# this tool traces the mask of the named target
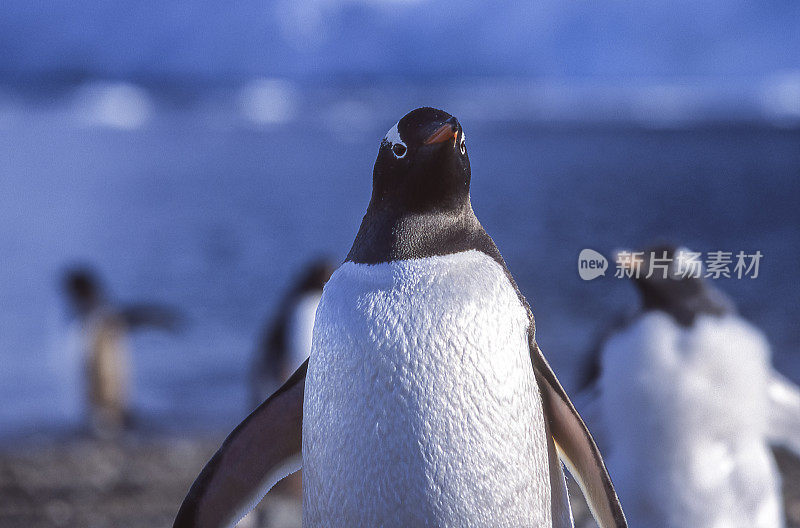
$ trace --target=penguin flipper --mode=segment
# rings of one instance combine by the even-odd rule
[[[589,430],[599,450],[607,457],[612,450],[612,446],[610,444],[607,425],[602,413],[602,391],[599,385],[595,384],[576,394],[572,401],[575,407]]]
[[[226,439],[220,448],[206,465],[191,487],[181,506],[172,528],[215,528],[232,527],[246,514],[255,507],[272,486],[289,474],[300,469],[303,401],[305,380],[308,363],[307,359],[287,382],[247,417]]]
[[[584,423],[544,357],[535,341],[531,338],[531,357],[543,400],[545,416],[560,456],[573,476],[579,484],[591,511],[600,528],[627,528],[627,523],[618,498],[599,451]]]
[[[551,501],[551,519],[553,528],[574,528],[574,522],[562,464],[550,430],[549,423],[545,419],[545,423],[547,442],[547,449],[550,479]]]
[[[136,329],[149,327],[172,332],[179,330],[183,327],[185,321],[183,315],[175,308],[167,305],[153,304],[132,304],[120,308],[120,316],[127,326],[132,329]]]
[[[770,441],[792,450],[796,455],[800,457],[800,388],[777,372],[773,371],[769,380],[767,389],[768,393],[769,423],[768,433]]]

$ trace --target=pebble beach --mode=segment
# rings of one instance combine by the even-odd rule
[[[0,450],[0,528],[46,528],[69,527],[102,528],[170,528],[179,506],[192,481],[223,439],[222,435],[208,435],[196,438],[130,436],[120,441],[113,442],[82,438],[35,438],[6,446]],[[274,490],[262,502],[264,524],[259,527],[254,515],[248,516],[239,524],[240,528],[298,528],[300,524],[301,501]],[[800,459],[779,448],[775,454],[784,478],[784,494],[787,528],[800,528]],[[575,481],[569,478],[570,491],[577,528],[594,527]]]

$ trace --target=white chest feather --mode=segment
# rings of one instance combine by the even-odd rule
[[[548,463],[541,400],[529,358],[527,314],[501,267],[485,254],[471,251],[454,255],[373,265],[345,263],[327,283],[317,314],[312,351],[306,383],[303,421],[304,527],[322,526],[550,526],[550,497]]]
[[[643,317],[608,342],[603,351],[603,412],[612,453],[608,463],[631,526],[663,526],[668,528],[689,526],[777,528],[783,524],[780,513],[778,473],[766,443],[767,383],[769,368],[769,348],[759,332],[737,317],[699,317],[692,328],[681,328],[668,315],[656,312]]]

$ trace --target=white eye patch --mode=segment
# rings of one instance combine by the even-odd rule
[[[395,158],[400,159],[406,156],[407,150],[407,145],[402,140],[399,134],[398,127],[399,122],[393,126],[387,133],[384,139],[386,141],[390,144],[390,149]]]

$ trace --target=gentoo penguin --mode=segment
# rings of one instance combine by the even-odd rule
[[[173,309],[163,306],[148,304],[114,306],[104,294],[100,281],[92,270],[84,267],[69,270],[64,274],[63,285],[67,299],[80,325],[85,351],[85,366],[90,424],[92,432],[99,436],[114,436],[124,428],[129,420],[128,395],[129,362],[126,337],[130,330],[147,327],[175,330],[179,323],[179,317]]]
[[[281,300],[276,314],[264,328],[253,361],[251,390],[253,405],[257,406],[285,382],[291,375],[310,355],[315,314],[324,286],[336,267],[329,259],[319,258],[308,263],[299,276],[295,277],[294,282]]]
[[[422,107],[404,116],[383,138],[374,168],[372,198],[347,258],[326,285],[317,311],[311,357],[283,386],[234,430],[195,481],[177,515],[175,527],[217,527],[233,525],[282,476],[295,469],[284,462],[301,451],[304,475],[303,524],[306,528],[326,526],[568,527],[573,525],[560,457],[580,483],[595,516],[603,528],[628,526],[596,445],[535,342],[532,314],[493,242],[476,218],[469,199],[470,168],[464,134],[457,119],[440,110]]]
[[[715,528],[719,527],[778,528],[784,526],[779,473],[768,444],[778,442],[800,452],[800,391],[771,368],[769,345],[761,332],[738,316],[732,302],[703,278],[701,268],[690,269],[688,262],[699,262],[699,253],[661,245],[643,252],[642,258],[627,258],[626,268],[638,262],[640,273],[632,277],[642,301],[641,311],[610,335],[600,347],[598,378],[579,400],[579,406],[599,438],[631,526]],[[653,266],[654,273],[647,278],[655,258],[668,269]]]
[[[280,301],[277,313],[264,329],[254,359],[251,374],[251,399],[253,408],[259,405],[288,379],[291,375],[310,356],[315,315],[325,284],[335,269],[335,264],[326,258],[318,258],[307,264]],[[273,493],[278,493],[299,499],[302,495],[301,471],[282,479]],[[253,512],[256,527],[267,525],[265,511],[257,509]]]

